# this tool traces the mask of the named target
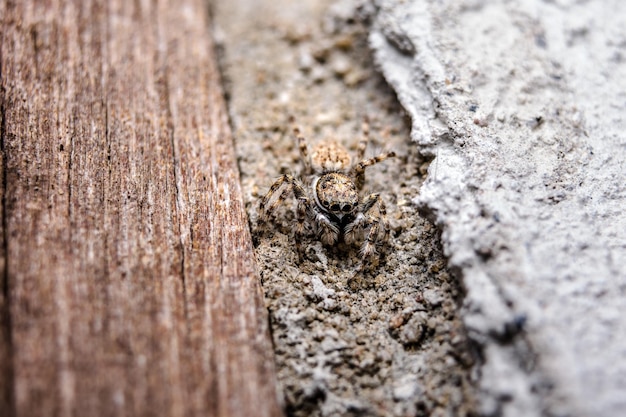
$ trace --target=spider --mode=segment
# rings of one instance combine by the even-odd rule
[[[294,129],[303,165],[302,177],[304,182],[288,174],[283,175],[275,181],[265,196],[261,199],[258,222],[259,228],[264,228],[271,214],[285,200],[287,192],[291,190],[297,202],[296,215],[298,223],[295,229],[296,250],[302,260],[302,241],[305,231],[305,222],[309,222],[318,239],[326,246],[334,246],[342,242],[351,245],[361,242],[359,271],[378,254],[377,245],[381,245],[388,240],[389,232],[385,205],[379,194],[373,192],[360,201],[359,192],[363,188],[366,168],[396,156],[392,151],[382,153],[372,158],[363,159],[369,136],[369,127],[364,123],[363,130],[363,137],[357,148],[357,163],[351,165],[351,158],[345,147],[332,140],[323,141],[313,148],[310,155],[306,139],[302,136],[297,128]]]

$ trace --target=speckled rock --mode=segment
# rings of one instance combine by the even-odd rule
[[[626,3],[615,0],[602,2],[520,0],[506,1],[419,1],[377,0],[370,5],[374,17],[370,41],[380,68],[412,120],[412,136],[422,153],[433,156],[425,184],[413,201],[442,228],[444,251],[466,287],[462,316],[471,337],[481,346],[484,362],[480,368],[481,412],[488,415],[524,416],[543,415],[626,415],[626,194],[626,130],[625,107]]]
[[[474,365],[478,358],[461,323],[458,309],[463,289],[447,268],[440,246],[438,230],[418,213],[419,207],[412,201],[421,187],[428,162],[411,141],[407,120],[393,93],[375,68],[368,44],[367,26],[361,21],[370,13],[362,2],[319,0],[216,0],[215,21],[221,35],[221,64],[226,84],[244,195],[254,234],[266,305],[269,310],[279,383],[288,416],[476,416]],[[288,193],[265,228],[257,225],[259,201],[280,174],[290,173],[298,177],[301,166],[292,128],[298,126],[311,145],[330,138],[342,144],[355,156],[365,120],[369,121],[371,139],[366,157],[391,149],[399,156],[368,168],[363,196],[379,192],[386,205],[391,234],[379,263],[363,273],[355,274],[360,261],[359,248],[323,245],[311,232],[301,241],[305,252],[300,260],[296,252],[294,230],[296,226],[293,195]]]

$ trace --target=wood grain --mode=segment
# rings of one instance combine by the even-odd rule
[[[17,416],[165,415],[267,416],[280,414],[267,320],[239,186],[238,172],[210,35],[206,5],[200,0],[148,2],[79,0],[71,1],[0,1],[0,68],[2,221],[0,319],[0,415]]]

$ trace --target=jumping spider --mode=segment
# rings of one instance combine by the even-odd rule
[[[389,233],[384,202],[378,193],[371,194],[360,201],[359,192],[363,187],[366,168],[395,156],[393,151],[382,153],[372,158],[363,159],[368,140],[368,129],[365,123],[363,137],[357,148],[357,163],[352,166],[349,153],[343,146],[332,140],[323,141],[314,147],[310,156],[306,139],[301,136],[298,129],[293,129],[297,140],[303,166],[302,176],[309,187],[305,187],[301,181],[288,174],[282,175],[271,187],[260,203],[259,218],[259,227],[263,228],[272,212],[284,201],[287,191],[292,190],[297,202],[296,216],[298,224],[295,230],[296,248],[300,257],[302,256],[302,240],[305,230],[305,221],[309,221],[316,235],[324,245],[333,246],[341,242],[351,245],[362,241],[360,253],[362,257],[358,270],[362,269],[367,262],[371,262],[377,253],[377,245],[383,245],[388,239]]]

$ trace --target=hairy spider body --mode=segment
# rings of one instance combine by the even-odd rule
[[[350,214],[357,208],[359,197],[357,188],[353,180],[346,175],[338,172],[329,172],[313,179],[312,188],[315,190],[314,195],[316,204],[325,211],[336,216],[340,219],[346,214]]]
[[[296,247],[300,257],[302,253],[301,243],[305,229],[305,222],[309,222],[320,241],[327,246],[333,246],[342,241],[349,245],[361,242],[362,261],[359,270],[377,254],[377,245],[385,243],[389,236],[385,206],[379,194],[371,194],[360,201],[359,193],[364,183],[364,171],[368,167],[395,156],[395,152],[387,152],[368,159],[363,159],[367,141],[367,129],[358,147],[357,156],[360,161],[352,166],[349,152],[339,143],[329,140],[319,143],[310,155],[306,140],[295,130],[303,165],[302,175],[308,185],[288,174],[281,176],[270,188],[266,195],[261,199],[259,214],[259,226],[264,227],[270,215],[283,202],[288,191],[292,191],[297,202],[296,215],[298,223],[296,230]]]

